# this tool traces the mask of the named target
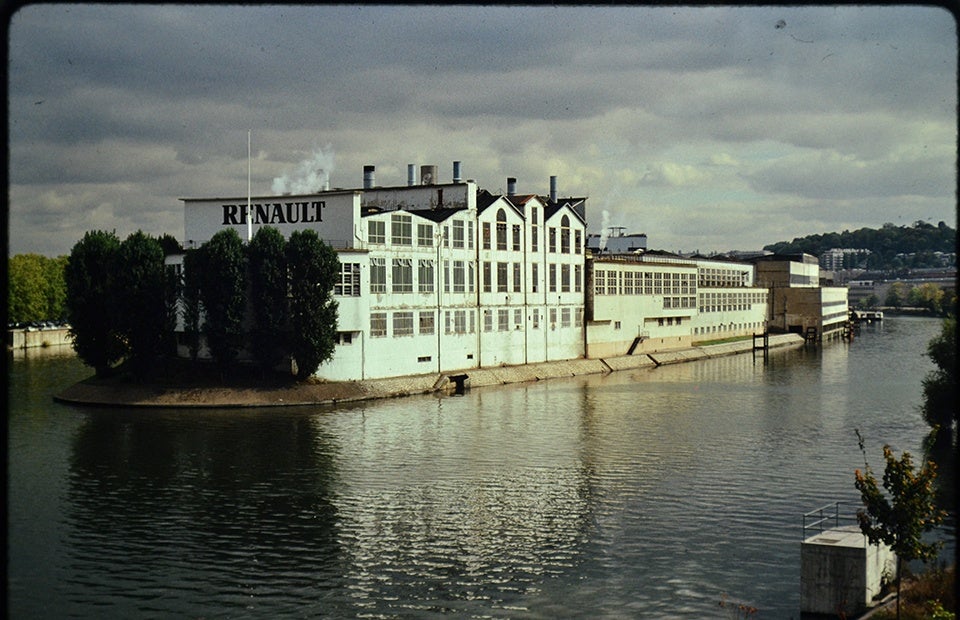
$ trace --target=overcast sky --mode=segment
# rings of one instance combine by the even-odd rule
[[[332,187],[362,187],[364,164],[375,165],[377,185],[406,185],[407,164],[437,164],[441,183],[451,181],[453,161],[462,161],[462,175],[495,193],[506,192],[506,177],[517,177],[517,193],[549,193],[549,176],[557,175],[559,195],[588,196],[588,229],[594,233],[610,225],[649,235],[649,247],[673,251],[749,249],[810,234],[915,221],[956,223],[957,119],[957,28],[951,13],[935,7],[732,7],[420,6],[151,6],[35,5],[17,11],[9,24],[9,253],[67,254],[87,230],[115,230],[122,239],[133,232],[184,234],[181,197],[247,196],[248,129],[252,135],[251,182],[254,196],[293,187],[303,171],[328,170]]]

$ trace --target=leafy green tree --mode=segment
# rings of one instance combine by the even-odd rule
[[[287,265],[285,252],[286,242],[282,234],[275,227],[260,227],[248,246],[249,266],[252,297],[255,301],[253,305],[253,327],[251,331],[251,351],[255,359],[266,369],[273,368],[281,362],[288,351],[287,343],[288,333]]]
[[[167,282],[163,250],[159,240],[137,231],[120,244],[115,280],[117,293],[114,302],[118,309],[117,318],[117,328],[125,339],[128,350],[127,366],[135,376],[144,377],[152,368],[152,364],[163,351],[163,344],[169,329],[166,286]]]
[[[336,252],[322,241],[313,230],[303,230],[292,233],[287,243],[287,262],[289,267],[291,296],[290,315],[292,333],[291,352],[297,366],[297,378],[302,380],[314,374],[322,363],[332,358],[336,339],[337,321],[337,304],[331,295],[340,267]]]
[[[865,469],[855,471],[855,486],[860,493],[864,508],[858,511],[857,518],[862,532],[872,544],[885,543],[897,556],[897,618],[901,612],[899,607],[902,563],[917,560],[929,561],[936,558],[942,544],[936,542],[928,543],[923,541],[923,535],[932,530],[943,521],[945,514],[935,503],[936,491],[936,465],[928,460],[915,472],[910,452],[904,451],[898,460],[888,445],[882,447],[886,464],[882,480],[883,491],[866,459],[863,438],[857,430],[860,449],[864,453]]]
[[[8,261],[8,320],[14,322],[24,322],[40,320],[50,318],[47,314],[48,301],[46,295],[46,288],[45,257],[38,254],[21,254],[11,257]]]
[[[43,264],[44,268],[45,292],[47,304],[45,319],[61,319],[66,317],[66,299],[67,295],[65,279],[65,272],[68,259],[66,255],[55,258],[44,258]]]
[[[890,285],[883,305],[899,308],[902,307],[906,302],[909,292],[906,284],[898,281]]]
[[[910,306],[926,308],[935,314],[940,314],[942,310],[942,304],[944,297],[944,292],[942,288],[931,282],[927,282],[917,286],[913,287],[908,294],[907,302]]]
[[[205,254],[204,267],[201,276],[200,298],[205,316],[202,329],[212,357],[224,370],[235,361],[244,344],[244,330],[243,323],[246,303],[247,275],[244,245],[235,229],[226,229],[215,234],[204,246]]]
[[[121,360],[126,350],[121,332],[117,329],[118,323],[116,300],[120,297],[115,280],[120,243],[115,233],[102,231],[90,231],[73,247],[66,266],[65,277],[67,293],[67,311],[73,339],[73,347],[82,361],[95,369],[97,376],[104,376],[110,373],[114,364]]]

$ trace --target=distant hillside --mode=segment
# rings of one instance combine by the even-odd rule
[[[936,227],[921,220],[910,226],[896,226],[890,223],[885,224],[879,229],[863,228],[853,231],[846,230],[841,233],[826,233],[797,238],[789,242],[783,241],[768,245],[763,249],[779,253],[793,253],[802,252],[817,256],[826,251],[835,248],[865,249],[871,251],[862,267],[872,269],[888,269],[902,267],[935,267],[943,264],[934,256],[934,252],[953,253],[957,251],[957,231],[941,221]]]

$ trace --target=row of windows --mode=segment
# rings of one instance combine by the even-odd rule
[[[390,244],[397,246],[413,246],[415,238],[417,247],[433,247],[435,242],[434,237],[434,226],[430,224],[417,224],[416,237],[414,238],[412,216],[402,213],[393,213],[390,218]],[[474,249],[474,221],[453,219],[452,225],[443,226],[442,243],[444,247]],[[501,209],[497,212],[496,233],[496,249],[500,251],[522,251],[522,227],[519,223],[511,225],[509,239],[505,211]],[[583,254],[583,231],[579,229],[571,230],[569,216],[563,215],[559,229],[559,254]],[[367,224],[367,239],[369,244],[387,244],[387,222],[383,220],[368,219]],[[482,247],[486,250],[492,249],[493,240],[491,222],[483,222],[482,227]],[[558,227],[548,227],[548,252],[557,253]],[[536,209],[531,230],[531,250],[535,252],[539,251],[539,229],[536,223]]]
[[[699,312],[717,312],[751,310],[754,304],[761,304],[766,303],[766,292],[751,291],[749,292],[719,292],[701,293],[699,296],[699,303],[698,308]]]
[[[759,330],[763,328],[763,322],[747,322],[743,323],[736,323],[715,325],[711,326],[697,327],[694,330],[694,335],[703,335],[726,332],[741,332],[748,329]]]
[[[707,268],[702,268],[698,270],[698,285],[701,287],[714,287],[721,288],[748,286],[750,285],[750,271],[745,271],[741,269]]]
[[[594,289],[595,295],[685,295],[696,294],[696,284],[695,275],[691,273],[649,272],[610,270],[596,270],[594,277]]]
[[[412,311],[399,311],[392,313],[392,333],[394,337],[413,336],[415,332],[415,316],[416,318],[416,333],[423,335],[435,334],[435,315],[433,311],[421,311],[416,313]],[[388,332],[388,312],[372,312],[370,316],[370,337],[375,338],[387,337]]]
[[[396,311],[391,313],[380,311],[370,313],[370,334],[371,338],[399,337],[436,334],[435,311]],[[483,332],[506,331],[523,329],[523,308],[518,308],[483,309]],[[444,334],[467,334],[476,332],[476,310],[445,310],[444,315]],[[583,326],[583,309],[579,307],[548,308],[549,327],[554,328],[558,325],[563,328]],[[530,324],[532,329],[541,329],[541,316],[539,308],[531,309]]]
[[[395,294],[413,293],[415,289],[420,293],[434,293],[436,278],[435,260],[395,258],[390,260],[390,272],[389,291]],[[484,262],[482,266],[482,287],[484,292],[523,292],[522,262]],[[474,293],[476,289],[475,265],[472,261],[443,261],[443,271],[444,293]],[[548,271],[548,291],[553,292],[582,292],[583,276],[583,265],[563,265],[550,264]],[[360,296],[359,263],[341,263],[340,280],[335,285],[334,294],[341,296]],[[381,294],[388,292],[388,269],[387,258],[373,256],[370,260],[370,293]],[[531,266],[532,292],[539,292],[539,264],[533,262]]]
[[[519,330],[523,329],[523,309],[518,308],[483,309],[483,331],[486,332]],[[552,328],[557,326],[559,315],[559,326],[563,328],[574,327],[581,327],[583,323],[583,307],[572,308],[568,307],[559,308],[548,308],[549,323]],[[530,325],[531,329],[540,329],[541,325],[540,308],[531,308]],[[496,316],[496,323],[493,321]]]

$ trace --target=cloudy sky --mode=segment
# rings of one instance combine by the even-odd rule
[[[407,164],[436,164],[443,182],[451,180],[453,161],[462,161],[462,174],[495,193],[506,191],[506,177],[517,177],[517,193],[549,193],[549,176],[557,175],[560,196],[588,196],[589,231],[612,225],[648,234],[650,247],[672,251],[749,249],[809,234],[914,222],[956,222],[957,118],[957,26],[950,12],[931,7],[808,7],[348,6],[146,6],[38,5],[23,7],[9,22],[9,253],[66,254],[88,229],[115,230],[122,239],[137,230],[183,238],[182,197],[246,196],[249,130],[252,194],[268,194],[319,167],[329,171],[332,187],[360,187],[365,164],[375,165],[377,185],[405,185]]]

